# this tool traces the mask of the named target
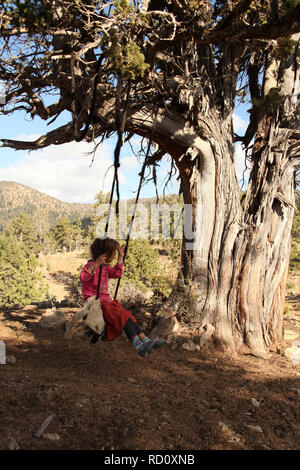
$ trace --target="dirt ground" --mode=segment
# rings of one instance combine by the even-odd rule
[[[298,450],[300,433],[299,407],[300,389],[300,367],[278,352],[273,352],[268,360],[258,358],[245,354],[238,357],[225,355],[209,347],[200,351],[187,351],[177,342],[167,344],[144,359],[138,356],[133,347],[123,335],[112,343],[104,341],[93,344],[77,339],[71,341],[65,340],[63,328],[42,328],[39,323],[44,310],[29,306],[24,308],[0,312],[0,339],[6,343],[6,354],[15,356],[17,362],[0,365],[0,387],[1,395],[0,418],[0,449],[41,450],[270,450]],[[285,339],[282,346],[287,349],[300,335],[300,303],[299,274],[289,280],[287,295],[287,312],[284,323],[286,331],[293,332],[292,339]],[[75,276],[80,257],[68,265],[66,258],[62,264],[60,279],[53,280],[52,289],[61,288],[68,275]],[[35,432],[49,415],[53,418],[41,437],[35,437]],[[48,261],[48,278],[57,268],[52,258],[50,270]],[[70,316],[79,309],[61,309]],[[138,318],[142,323],[146,319]]]

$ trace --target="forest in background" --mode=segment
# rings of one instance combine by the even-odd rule
[[[48,288],[42,273],[39,258],[41,254],[64,253],[82,249],[83,257],[89,258],[88,247],[96,235],[96,228],[101,218],[95,214],[100,204],[108,203],[110,195],[101,191],[96,195],[94,204],[76,204],[64,203],[25,186],[15,183],[1,182],[0,187],[1,195],[0,210],[2,214],[6,211],[5,224],[1,225],[0,242],[0,306],[5,307],[16,305],[25,305],[50,299]],[[143,292],[151,290],[156,301],[161,301],[169,295],[176,279],[180,266],[181,240],[171,238],[154,240],[149,236],[145,239],[134,239],[130,241],[126,262],[131,268],[125,271],[124,281],[137,290]],[[290,270],[298,270],[300,266],[300,197],[298,191],[292,233],[292,246],[290,260]],[[183,205],[182,198],[176,194],[163,197],[140,200],[148,209],[152,204]],[[169,269],[163,271],[159,257],[160,253],[167,256],[170,262]],[[188,284],[185,289],[187,295],[181,297],[183,305],[188,303],[187,299],[191,293]],[[79,280],[74,282],[74,291],[79,292]],[[171,217],[171,234],[174,234],[174,218]],[[102,222],[106,219],[106,212],[102,217]],[[182,308],[188,310],[188,304]],[[160,223],[163,216],[160,212]],[[14,210],[8,212],[9,207]],[[127,202],[133,204],[134,200]]]
[[[90,257],[89,247],[96,235],[96,227],[100,220],[106,220],[107,211],[100,217],[96,215],[98,206],[109,201],[110,194],[105,194],[101,191],[96,195],[94,204],[78,204],[64,203],[18,183],[0,182],[0,213],[5,215],[5,223],[1,225],[0,240],[0,306],[9,307],[16,305],[25,305],[50,299],[49,291],[41,270],[40,256],[59,253],[64,253],[81,250],[83,254],[83,262]],[[153,288],[155,283],[154,295],[160,298],[169,294],[171,290],[173,280],[169,272],[163,273],[158,278],[157,272],[161,270],[158,257],[162,253],[168,256],[174,272],[178,271],[179,265],[181,240],[167,239],[153,240],[149,239],[134,239],[130,241],[126,259],[130,269],[125,273],[124,282],[129,282],[137,291],[144,292]],[[169,204],[182,203],[182,198],[176,195],[169,195],[161,198],[158,204]],[[140,203],[149,209],[149,218],[151,204],[156,204],[156,198],[140,199]],[[74,291],[78,293],[79,281],[74,281]],[[174,218],[171,217],[171,233],[174,229]],[[128,206],[133,205],[135,200],[128,200]],[[127,221],[129,227],[131,217]],[[126,243],[123,238],[120,243]]]

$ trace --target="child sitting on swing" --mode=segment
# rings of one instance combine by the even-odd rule
[[[138,353],[141,357],[145,357],[153,350],[161,347],[165,341],[164,339],[152,340],[146,336],[138,326],[135,318],[131,312],[122,307],[120,303],[116,300],[112,300],[108,291],[108,279],[112,278],[116,279],[122,277],[124,270],[123,260],[124,256],[124,246],[120,246],[117,240],[108,238],[104,239],[96,238],[91,246],[92,259],[84,267],[80,275],[80,279],[82,284],[82,294],[85,302],[92,296],[96,295],[100,270],[102,265],[99,298],[106,326],[106,337],[109,342],[120,336],[123,330],[136,349]],[[118,260],[114,267],[108,266],[113,260],[118,250]]]

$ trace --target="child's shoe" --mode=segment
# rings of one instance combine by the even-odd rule
[[[137,348],[138,352],[138,354],[142,357],[146,357],[152,350],[154,346],[154,340],[152,340],[145,342],[143,341],[141,345]]]
[[[165,342],[165,340],[164,339],[156,340],[151,340],[151,339],[147,337],[142,340],[142,346],[141,344],[138,348],[138,352],[140,356],[145,357],[154,349],[157,349],[161,347]]]

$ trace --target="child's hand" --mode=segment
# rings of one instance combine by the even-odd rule
[[[107,254],[103,254],[101,255],[95,260],[94,265],[97,267],[102,265],[106,263],[107,259]]]
[[[91,265],[86,268],[87,270],[90,274],[94,274],[97,267],[106,263],[107,256],[108,255],[104,254],[102,255],[101,255],[95,260],[93,265]]]

